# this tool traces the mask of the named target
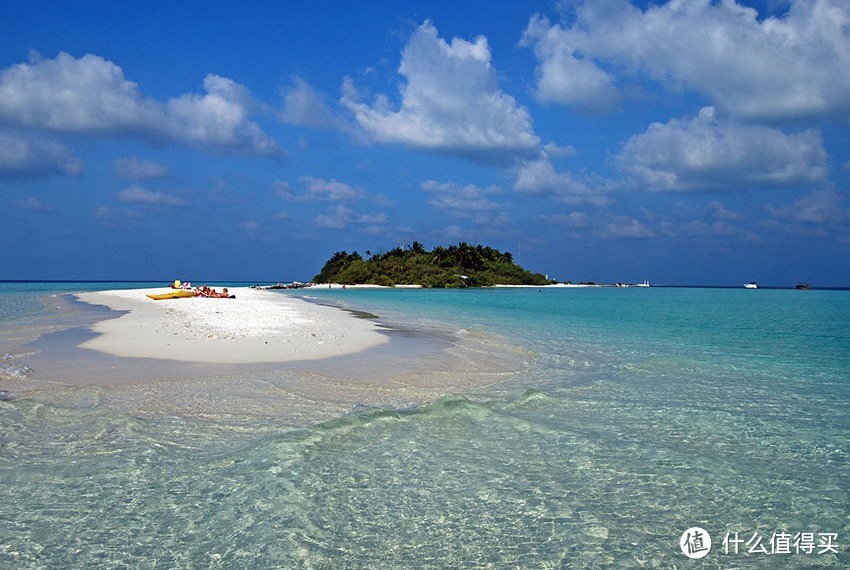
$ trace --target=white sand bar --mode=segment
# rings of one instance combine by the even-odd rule
[[[344,310],[312,303],[281,293],[244,288],[231,289],[236,299],[203,298],[199,297],[161,300],[152,300],[145,294],[168,292],[161,288],[82,293],[77,296],[83,302],[106,306],[114,310],[129,312],[117,318],[98,322],[92,329],[99,335],[79,346],[116,356],[150,358],[216,364],[238,364],[284,362],[321,359],[358,352],[387,342],[389,338],[373,320],[360,318]]]

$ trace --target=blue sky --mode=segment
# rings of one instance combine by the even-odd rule
[[[275,280],[310,279],[335,250],[384,251],[419,240],[429,247],[467,241],[511,251],[523,266],[561,280],[638,281],[673,284],[737,285],[752,279],[769,286],[808,281],[821,286],[850,286],[850,4],[845,0],[733,2],[682,1],[639,3],[622,0],[497,2],[176,2],[153,7],[111,2],[68,2],[5,2],[0,35],[0,279],[102,279]]]

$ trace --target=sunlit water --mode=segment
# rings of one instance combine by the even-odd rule
[[[168,414],[153,418],[121,413],[96,401],[64,405],[20,397],[0,404],[0,568],[488,568],[791,568],[850,567],[850,292],[649,288],[645,289],[523,289],[466,291],[303,291],[303,295],[371,312],[389,321],[419,327],[441,326],[489,336],[523,351],[530,362],[507,381],[418,407],[334,410],[324,422],[293,427],[291,419],[264,417],[237,422]],[[0,318],[6,347],[36,331],[68,326],[74,315],[52,313],[49,294],[84,288],[55,284],[36,289],[7,284],[0,287]],[[699,562],[687,559],[679,546],[680,535],[690,527],[702,527],[712,536],[712,551]],[[813,550],[784,553],[779,534],[812,533]],[[26,350],[6,352],[4,379],[26,373]],[[736,533],[745,543],[724,548],[726,533]]]

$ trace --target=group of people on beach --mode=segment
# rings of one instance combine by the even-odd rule
[[[190,290],[195,292],[197,296],[216,298],[232,298],[227,288],[223,288],[221,293],[217,292],[216,290],[205,285],[193,287],[190,282],[181,282],[180,280],[176,280],[168,286],[173,289]]]
[[[221,298],[231,298],[227,288],[223,288],[221,293],[217,292],[214,288],[210,288],[205,285],[199,287],[195,287],[194,290],[198,296],[204,297]]]

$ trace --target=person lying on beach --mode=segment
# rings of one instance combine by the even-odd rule
[[[198,295],[199,296],[213,298],[231,298],[227,288],[223,288],[223,292],[219,293],[213,288],[213,290],[205,285],[195,289]]]

